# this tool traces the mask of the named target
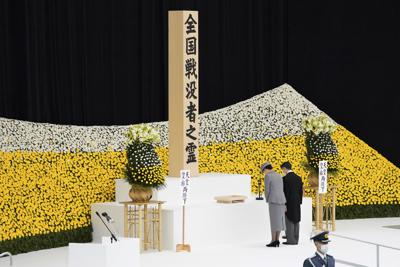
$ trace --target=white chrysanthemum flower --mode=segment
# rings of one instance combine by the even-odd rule
[[[204,145],[212,143],[233,142],[253,140],[262,140],[278,138],[288,135],[301,135],[304,130],[311,132],[317,130],[314,126],[314,121],[308,118],[322,115],[324,123],[331,126],[328,131],[333,132],[336,124],[316,107],[287,84],[256,96],[247,100],[219,110],[205,113],[199,116],[200,128],[200,144]],[[25,150],[30,151],[49,151],[64,152],[78,149],[89,152],[113,150],[118,151],[124,150],[128,140],[143,138],[143,132],[148,138],[140,140],[152,140],[162,146],[168,146],[168,122],[159,122],[129,126],[79,126],[57,125],[42,123],[36,123],[0,118],[0,136],[7,136],[8,139],[0,138],[0,150],[7,151]],[[87,142],[86,137],[96,142]],[[132,126],[136,126],[134,131],[130,130]]]

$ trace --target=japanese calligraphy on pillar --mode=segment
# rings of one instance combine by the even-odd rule
[[[318,193],[323,194],[327,193],[328,181],[328,162],[326,161],[319,161],[319,186]]]
[[[198,15],[198,11],[170,11],[169,14],[169,176],[178,177],[181,169],[189,170],[192,176],[198,176],[199,120],[199,64],[198,60],[199,48],[198,34],[199,30]]]
[[[186,101],[185,110],[185,116],[187,121],[186,125],[186,145],[185,149],[186,153],[185,158],[187,164],[197,163],[198,159],[198,141],[197,141],[199,129],[198,124],[198,62],[197,51],[198,45],[197,35],[198,31],[197,14],[188,12],[185,16],[185,63],[185,97]]]

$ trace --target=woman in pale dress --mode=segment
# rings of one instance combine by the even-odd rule
[[[276,173],[273,169],[272,165],[268,161],[261,166],[261,172],[265,175],[264,179],[265,187],[265,197],[268,204],[269,210],[270,223],[271,233],[271,242],[265,246],[270,247],[279,247],[280,243],[279,239],[281,231],[285,231],[285,207],[286,199],[284,193],[283,184],[283,180],[280,174]]]

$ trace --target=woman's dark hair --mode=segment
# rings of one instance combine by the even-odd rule
[[[272,170],[273,169],[272,165],[267,165],[265,168],[265,169]]]

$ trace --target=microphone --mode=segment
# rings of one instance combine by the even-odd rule
[[[99,218],[102,222],[103,224],[107,229],[111,236],[111,243],[113,243],[113,240],[118,241],[114,234],[109,228],[105,222],[103,220],[99,213],[99,212],[96,211],[95,213]],[[105,213],[106,215],[105,211],[102,215],[104,216],[103,214]],[[107,216],[109,217],[108,214]],[[111,217],[110,218],[111,220]]]
[[[113,223],[115,221],[105,212],[104,211],[101,215],[105,218],[106,218],[109,223]]]

